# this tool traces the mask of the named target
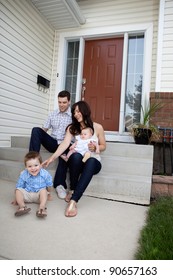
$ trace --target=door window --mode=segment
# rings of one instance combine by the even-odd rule
[[[71,104],[75,103],[76,95],[77,76],[78,65],[79,55],[79,41],[74,41],[76,42],[68,42],[67,55],[66,75],[65,82],[65,89],[69,91],[71,94]]]
[[[139,122],[140,120],[141,102],[142,93],[143,73],[143,68],[144,46],[144,35],[138,35],[134,36],[129,36],[128,43],[127,65],[126,80],[125,104],[125,131],[127,131],[132,127],[133,123]]]

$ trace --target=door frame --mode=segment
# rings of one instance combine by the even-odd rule
[[[120,104],[119,132],[115,132],[105,131],[107,141],[130,142],[134,142],[133,138],[128,132],[124,132],[124,111],[125,93],[126,71],[127,62],[128,40],[128,33],[133,34],[142,32],[145,34],[144,49],[144,68],[142,96],[142,104],[149,100],[151,79],[152,50],[153,27],[153,23],[145,23],[147,24],[142,24],[122,26],[117,27],[117,26],[104,27],[72,31],[65,32],[59,33],[59,46],[58,57],[57,70],[56,93],[64,89],[65,80],[65,76],[66,70],[64,61],[66,61],[67,49],[67,42],[70,40],[79,40],[80,42],[79,54],[78,69],[77,84],[76,97],[76,101],[80,100],[81,92],[83,69],[84,57],[85,39],[101,39],[122,36],[124,36],[123,62],[122,69],[121,93]],[[57,104],[57,98],[55,95],[55,100],[54,104]]]

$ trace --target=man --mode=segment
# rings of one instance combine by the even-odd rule
[[[47,150],[52,153],[54,153],[58,147],[61,142],[63,141],[65,134],[66,127],[72,122],[71,116],[70,101],[70,93],[65,90],[58,93],[58,105],[59,109],[57,109],[50,113],[42,128],[38,127],[35,127],[32,129],[30,143],[29,147],[29,151],[35,151],[40,152],[41,145]],[[59,162],[57,170],[54,179],[54,186],[60,199],[64,199],[66,196],[66,188],[67,190],[66,179],[67,165],[65,161],[59,158]],[[46,132],[51,128],[51,133],[50,135]]]

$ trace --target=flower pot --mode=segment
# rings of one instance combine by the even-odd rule
[[[152,134],[152,131],[150,129],[142,128],[134,128],[134,139],[136,144],[140,144],[147,145],[150,143],[150,139]]]

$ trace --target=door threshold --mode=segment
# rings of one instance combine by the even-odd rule
[[[115,132],[116,133],[112,132],[114,133],[109,132],[105,132],[105,137],[107,142],[117,142],[130,143],[134,143],[134,139],[133,136],[125,134],[126,135],[119,134]]]

